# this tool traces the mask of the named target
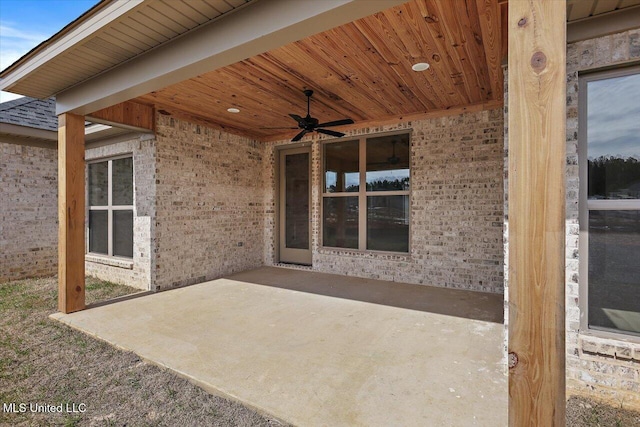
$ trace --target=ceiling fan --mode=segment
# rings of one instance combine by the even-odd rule
[[[297,122],[298,126],[297,128],[292,127],[291,129],[303,129],[290,141],[295,142],[301,140],[304,135],[309,132],[316,132],[336,137],[341,137],[345,135],[344,133],[330,130],[323,128],[345,125],[355,123],[352,119],[348,118],[324,123],[319,123],[318,118],[311,117],[310,112],[310,99],[313,94],[313,90],[306,89],[303,92],[307,98],[307,114],[305,118],[295,114],[290,114],[288,115]]]

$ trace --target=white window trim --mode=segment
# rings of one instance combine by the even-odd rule
[[[87,203],[86,242],[86,254],[94,257],[113,258],[127,261],[131,261],[134,257],[117,256],[113,254],[113,211],[121,210],[126,211],[131,210],[135,219],[135,191],[133,191],[133,205],[113,205],[113,197],[112,162],[115,160],[131,158],[133,163],[132,180],[132,190],[135,190],[135,164],[132,153],[128,153],[120,155],[106,158],[93,159],[87,162],[87,173],[90,164],[94,164],[107,162],[108,166],[108,190],[107,205],[103,206],[92,206],[90,203],[90,195],[89,180],[87,179],[86,199]],[[107,230],[108,252],[107,254],[95,252],[90,252],[89,247],[90,230],[89,223],[89,211],[107,211]]]
[[[588,140],[587,136],[588,98],[587,83],[595,81],[626,76],[640,73],[640,66],[634,65],[620,68],[588,72],[579,76],[578,106],[579,110],[578,119],[578,146],[579,190],[579,296],[580,322],[580,333],[604,338],[617,339],[640,343],[640,334],[620,330],[601,327],[590,327],[589,322],[588,304],[589,292],[588,270],[589,262],[589,210],[640,210],[640,200],[588,200]]]
[[[320,211],[319,232],[320,250],[333,251],[367,253],[405,257],[411,254],[412,229],[411,212],[411,195],[413,186],[412,179],[413,167],[411,153],[411,129],[402,129],[404,130],[364,135],[355,138],[333,139],[321,142],[320,186]],[[370,139],[394,135],[408,135],[409,143],[409,175],[410,189],[394,191],[366,191],[366,141]],[[367,212],[367,196],[409,196],[408,241],[408,247],[406,252],[401,252],[372,250],[366,248]],[[334,197],[358,197],[358,248],[333,247],[324,244],[324,199]],[[325,192],[325,146],[333,143],[347,141],[357,141],[359,145],[359,192]]]

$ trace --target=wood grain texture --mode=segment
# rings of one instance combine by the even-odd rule
[[[310,113],[322,122],[348,117],[359,123],[383,121],[402,116],[427,114],[502,100],[503,82],[501,63],[502,43],[498,0],[413,0],[401,5],[312,36],[137,98],[139,102],[213,123],[219,128],[260,140],[271,140],[282,135],[284,129],[264,129],[268,127],[297,127],[288,113],[304,115],[306,111],[306,99],[301,91],[306,88],[315,90]],[[410,68],[416,62],[428,62],[431,68],[423,72],[415,72]],[[229,114],[228,107],[240,108],[241,114]],[[298,132],[291,128],[286,137],[291,137]]]
[[[154,130],[154,108],[148,105],[138,103],[130,101],[128,101],[97,111],[87,115],[87,120],[106,124],[114,126],[122,125],[126,127],[152,131]]]
[[[58,203],[59,207],[58,276],[59,285],[58,292],[58,308],[63,314],[85,309],[85,267],[84,263],[85,251],[85,175],[84,146],[84,117],[72,114],[61,114],[58,119],[58,176],[59,184]]]
[[[564,268],[565,175],[566,67],[566,5],[564,1],[542,0],[538,1],[510,1],[509,6],[509,68],[508,72],[509,150],[509,289],[509,353],[517,358],[517,364],[509,369],[509,425],[514,426],[563,426],[565,421]]]

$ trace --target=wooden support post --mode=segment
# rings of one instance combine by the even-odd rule
[[[564,337],[565,189],[566,2],[557,0],[537,0],[533,1],[510,1],[509,6],[508,104],[509,148],[509,269],[508,279],[509,311],[509,426],[562,426],[565,422],[565,341]]]
[[[58,203],[59,207],[58,278],[59,283],[58,308],[63,314],[85,309],[85,269],[84,265],[85,247],[85,201],[84,116],[66,113],[58,116],[58,174],[59,184]]]

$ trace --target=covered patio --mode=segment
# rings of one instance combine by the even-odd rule
[[[237,1],[234,13],[220,14],[205,1],[196,12],[185,2],[175,2],[176,11],[162,1],[122,2],[104,1],[2,74],[2,88],[42,98],[56,94],[59,134],[59,311],[58,319],[193,378],[202,384],[297,424],[334,425],[505,425],[507,398],[503,362],[502,292],[508,285],[510,378],[509,411],[511,425],[564,423],[564,223],[566,2],[512,2],[489,0],[452,2],[440,0]],[[145,231],[144,247],[132,247],[131,256],[144,258],[150,291],[192,286],[85,311],[84,284],[87,240],[91,241],[91,219],[87,220],[84,120],[154,134],[153,151],[134,168],[148,171],[140,198],[151,206],[122,205]],[[278,162],[279,150],[305,148],[306,213],[309,230],[304,250],[312,254],[312,268],[328,272],[374,274],[395,281],[393,292],[381,291],[381,299],[369,300],[376,292],[368,279],[367,291],[334,295],[339,280],[351,285],[353,278],[304,274],[311,288],[283,289],[282,279],[261,283],[281,270],[268,269],[229,277],[229,273],[283,261],[286,200],[278,191],[287,160]],[[335,215],[344,226],[350,217],[361,233],[356,243],[329,242],[322,233],[329,223],[330,190],[322,185],[325,136],[314,135],[318,122],[351,123],[328,135],[358,139],[359,165],[359,184],[358,203]],[[400,159],[413,179],[411,187],[385,193],[404,201],[393,206],[407,211],[393,220],[408,232],[401,252],[367,246],[367,209],[366,172],[394,170]],[[367,136],[410,134],[405,156],[395,154],[397,141],[389,140],[380,165],[367,169]],[[451,295],[476,295],[471,290],[492,290],[491,316],[480,317],[476,299]],[[502,63],[509,61],[508,126],[503,126],[504,93]],[[312,118],[306,99],[307,120],[300,90],[315,90]],[[421,283],[468,290],[419,289]],[[503,127],[509,130],[508,162],[503,143]],[[337,196],[348,201],[350,188],[342,188]],[[508,218],[505,209],[505,185],[508,189]],[[402,281],[416,283],[403,291]]]
[[[371,280],[275,267],[265,267],[200,284],[109,304],[70,314],[55,314],[56,319],[188,378],[211,392],[236,399],[245,404],[295,425],[315,426],[328,425],[370,426],[407,425],[505,425],[507,421],[507,379],[503,357],[502,299],[500,295]]]

